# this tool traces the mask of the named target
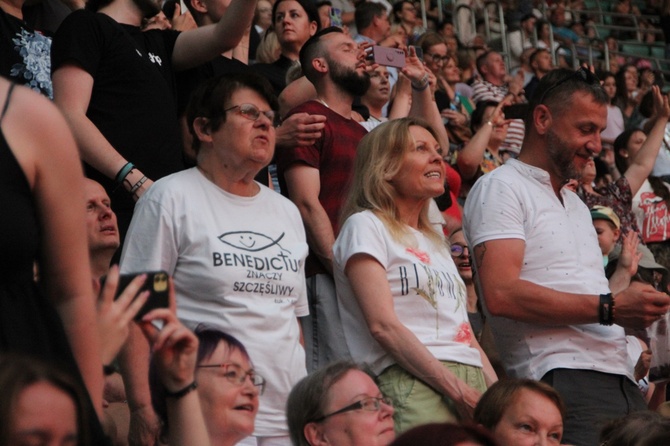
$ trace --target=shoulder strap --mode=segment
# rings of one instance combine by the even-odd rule
[[[0,122],[1,122],[5,115],[8,109],[11,95],[15,86],[16,85],[12,82],[7,92],[5,103],[3,107],[2,112],[0,115]]]

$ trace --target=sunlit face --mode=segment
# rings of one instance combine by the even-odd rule
[[[212,132],[211,136],[213,148],[220,163],[214,167],[205,166],[206,169],[222,169],[232,174],[246,170],[259,170],[270,162],[274,153],[275,137],[275,130],[272,122],[262,112],[257,120],[253,121],[242,115],[238,107],[226,112],[226,120],[217,130]],[[247,103],[255,105],[261,112],[270,110],[270,106],[264,98],[252,89],[242,88],[233,93],[229,102],[223,105],[227,108]]]
[[[461,78],[461,70],[458,66],[454,57],[450,57],[444,64],[442,71],[446,79],[449,84],[454,84],[460,82]]]
[[[592,220],[597,234],[599,246],[603,255],[607,255],[613,250],[620,235],[620,230],[615,228],[614,224],[607,220],[602,219]]]
[[[395,438],[393,417],[394,409],[382,402],[378,411],[353,410],[331,416],[316,424],[319,438],[323,438],[329,445],[346,446],[384,446],[390,444]],[[331,386],[328,392],[327,402],[324,413],[328,414],[341,409],[368,397],[382,397],[380,390],[371,378],[366,374],[358,370],[350,370],[341,379]]]
[[[405,152],[400,169],[390,181],[395,191],[397,204],[403,202],[411,206],[417,203],[443,194],[445,177],[442,156],[442,150],[438,143],[429,131],[422,127],[412,125],[409,130],[415,144]]]
[[[275,14],[274,21],[277,37],[282,47],[286,45],[293,46],[300,48],[310,37],[316,33],[317,27],[316,22],[310,21],[306,12],[302,6],[297,1],[291,0],[285,0],[278,5]]]
[[[213,444],[222,444],[222,440],[235,440],[228,444],[234,444],[252,434],[259,403],[258,397],[259,391],[248,376],[243,383],[233,383],[226,378],[222,368],[197,368],[198,392],[208,432]],[[225,343],[220,342],[210,357],[204,359],[199,365],[214,365],[230,363],[236,364],[246,371],[252,368],[248,358],[236,349],[231,350]]]
[[[609,98],[612,99],[616,96],[616,84],[615,77],[613,76],[607,76],[603,82],[603,88]]]
[[[110,199],[102,186],[98,183],[89,179],[85,179],[84,189],[86,204],[86,212],[87,234],[89,249],[91,252],[103,249],[115,250],[120,246],[120,241],[116,215],[112,210]]]
[[[512,403],[507,408],[499,422],[492,431],[500,446],[525,446],[548,445],[559,445],[563,434],[563,424],[561,415],[559,410],[551,400],[539,393],[524,388],[518,391]]]
[[[452,258],[462,279],[467,283],[472,281],[473,276],[472,267],[470,261],[470,251],[462,229],[450,235],[449,238],[450,246],[458,245],[465,247],[460,256],[456,257],[452,256]]]
[[[43,381],[31,385],[23,390],[19,395],[13,411],[11,420],[8,446],[77,446],[77,409],[75,403],[67,393],[51,384]]]
[[[606,126],[607,116],[607,105],[595,102],[592,96],[577,91],[570,97],[571,113],[553,113],[552,122],[546,132],[546,142],[550,173],[560,180],[565,180],[578,177],[583,170],[586,163],[593,157],[599,154],[602,148],[600,134]]]
[[[389,74],[386,67],[379,65],[370,76],[370,86],[363,99],[366,102],[370,102],[376,104],[381,104],[382,106],[390,99],[390,89]]]
[[[444,63],[445,58],[448,50],[446,44],[441,43],[436,45],[430,46],[424,54],[424,59],[426,66],[430,69],[433,74],[438,74]]]

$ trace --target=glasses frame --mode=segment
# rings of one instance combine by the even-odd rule
[[[249,376],[254,387],[259,387],[259,394],[262,395],[265,389],[266,381],[264,377],[256,373],[254,369],[245,370],[241,365],[234,363],[222,363],[220,364],[211,364],[197,365],[196,368],[214,368],[225,369],[229,366],[234,366],[239,368],[243,373],[242,377],[232,378],[224,375],[224,378],[228,381],[237,386],[242,386]]]
[[[232,106],[223,110],[225,114],[226,113],[235,109],[239,109],[241,115],[246,118],[254,122],[258,120],[262,114],[274,124],[277,113],[273,110],[261,111],[256,105],[249,103],[244,103],[233,106]],[[248,111],[243,111],[243,108],[251,108],[251,110],[255,110],[254,114],[257,116],[254,118],[248,114]]]
[[[468,245],[463,245],[459,243],[454,243],[450,245],[450,253],[452,257],[457,258],[462,256],[466,249],[467,249],[469,254],[470,248]],[[457,246],[461,248],[460,254],[455,255],[451,248]]]
[[[580,67],[571,75],[564,78],[552,85],[543,92],[536,104],[537,105],[543,104],[547,94],[561,85],[571,80],[579,80],[587,84],[592,85],[601,85],[601,83],[597,76],[585,67]]]
[[[378,412],[381,408],[382,403],[393,408],[393,404],[391,398],[383,396],[385,397],[368,397],[364,398],[345,407],[335,411],[313,420],[313,422],[321,422],[330,417],[339,414],[360,409],[365,410],[371,412]],[[376,402],[374,410],[365,409],[364,404],[365,401],[369,401],[371,400],[377,401]]]
[[[429,53],[425,53],[424,57],[425,56],[430,56],[435,62],[442,63],[446,63],[451,58],[448,54],[443,56],[441,55],[433,54]]]

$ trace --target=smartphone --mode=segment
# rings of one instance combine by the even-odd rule
[[[331,8],[330,13],[330,26],[336,26],[342,28],[343,26],[341,11],[340,9],[336,8]]]
[[[502,108],[506,119],[525,119],[528,113],[529,109],[529,104],[513,104]]]
[[[378,46],[373,46],[371,54],[373,62],[380,65],[401,68],[405,66],[405,55],[404,51],[400,49]]]
[[[146,274],[146,279],[138,293],[147,290],[150,292],[148,299],[134,318],[136,321],[140,320],[143,316],[152,310],[158,308],[169,308],[169,285],[168,281],[169,277],[168,273],[164,271],[153,271],[151,272],[141,272],[129,274],[120,274],[119,281],[115,296],[115,301],[134,278],[142,274]],[[106,277],[101,278],[101,286],[104,286]]]
[[[419,46],[413,45],[412,47],[414,48],[416,56],[422,61],[424,60],[423,57],[423,51],[421,47]]]

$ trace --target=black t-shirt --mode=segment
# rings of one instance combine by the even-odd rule
[[[7,13],[0,9],[0,74],[18,84],[27,86],[50,98],[52,97],[52,87],[50,75],[50,58],[51,38],[45,36],[29,27],[25,22]]]
[[[291,60],[282,55],[278,60],[271,64],[258,63],[251,66],[255,72],[264,77],[271,83],[277,96],[281,93],[286,86],[286,74],[292,64]]]
[[[155,180],[183,169],[182,148],[177,117],[175,82],[171,59],[178,32],[154,30],[142,33],[138,27],[120,24],[105,14],[83,10],[74,12],[65,19],[54,37],[52,48],[52,66],[53,72],[65,64],[76,64],[92,75],[94,82],[87,115],[117,151],[141,170],[148,178]],[[116,209],[132,209],[134,204],[130,195],[123,190],[111,197]],[[109,193],[115,189],[114,182],[88,166],[87,175],[102,184]]]

